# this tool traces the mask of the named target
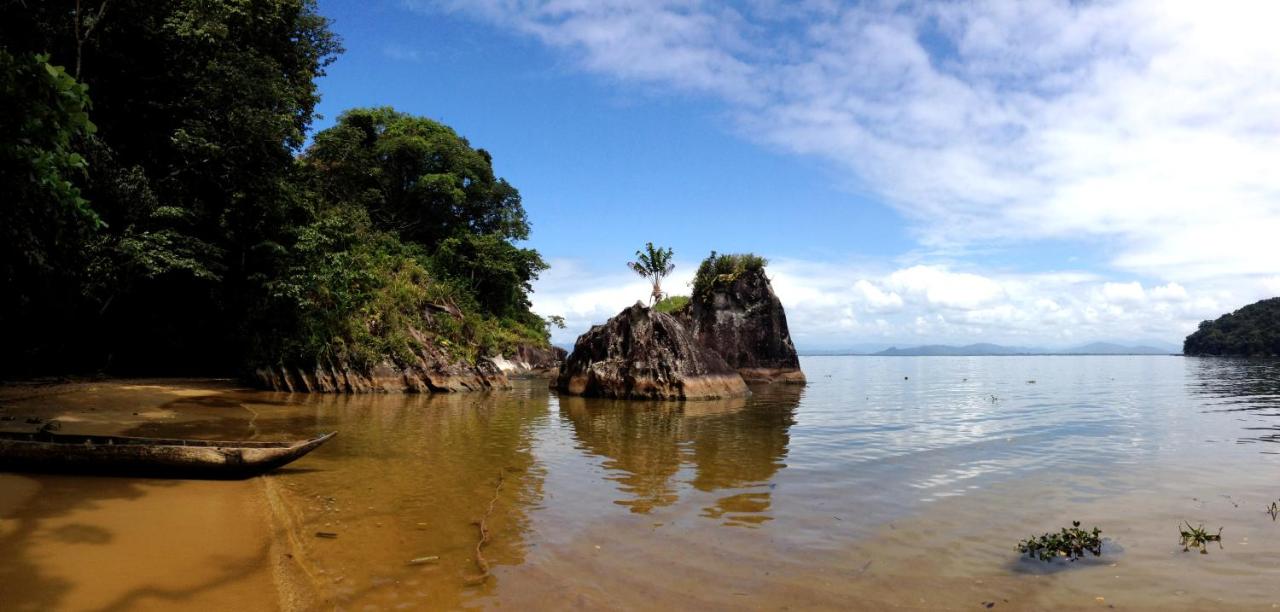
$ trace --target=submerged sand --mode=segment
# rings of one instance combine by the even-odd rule
[[[18,474],[0,472],[0,605],[7,610],[84,610],[217,609],[278,610],[280,598],[269,565],[274,539],[261,479],[231,482]],[[132,381],[15,387],[6,388],[0,397],[5,413],[23,418],[2,424],[8,429],[35,427],[22,421],[27,417],[59,420],[68,431],[98,434],[126,434],[151,424],[171,426],[175,432],[207,417],[200,411],[169,408],[175,398],[216,397],[233,388],[229,383],[214,381]]]
[[[1227,445],[1225,454],[1180,458],[1135,456],[1108,468],[1083,463],[980,480],[1018,440],[986,435],[958,457],[929,451],[856,463],[841,462],[844,445],[825,446],[795,423],[806,389],[757,388],[753,398],[679,405],[597,401],[549,396],[542,381],[519,381],[512,392],[442,396],[316,396],[253,392],[228,381],[112,381],[0,390],[0,414],[58,418],[66,432],[287,440],[337,428],[341,435],[300,462],[265,477],[229,482],[0,474],[0,610],[236,609],[241,610],[514,608],[519,609],[986,609],[1253,609],[1280,607],[1280,525],[1261,511],[1270,496],[1279,496],[1270,462]],[[1018,559],[1015,540],[1070,523],[1101,524],[1108,539],[1103,558],[1050,566]],[[1183,519],[1225,526],[1223,547],[1204,555],[1180,552],[1175,526]],[[493,572],[486,577],[475,557],[481,519],[490,536],[481,552]],[[1076,452],[1061,438],[1038,443],[1057,453]],[[1189,422],[1189,436],[1210,434]],[[1124,431],[1135,443],[1150,433]]]

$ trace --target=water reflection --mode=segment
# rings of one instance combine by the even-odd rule
[[[1126,581],[1152,603],[1189,584],[1210,584],[1236,601],[1273,603],[1274,587],[1263,570],[1276,557],[1274,526],[1256,502],[1274,499],[1274,478],[1280,439],[1280,361],[1158,357],[884,358],[805,358],[809,387],[758,387],[748,399],[678,404],[556,398],[541,381],[518,381],[510,392],[435,396],[286,395],[179,385],[104,385],[86,392],[13,402],[7,413],[57,418],[78,431],[167,437],[291,439],[338,429],[338,438],[297,464],[261,479],[231,483],[190,483],[23,475],[0,480],[0,609],[88,609],[103,602],[176,602],[209,609],[272,607],[276,590],[296,609],[456,609],[461,607],[634,608],[839,607],[855,600],[909,608],[927,595],[929,602],[988,599],[997,577],[1025,593],[1044,588],[1058,599],[1015,598],[1011,608],[1072,607],[1078,593],[1122,592],[1112,572],[1068,571],[1050,581],[1027,581],[1009,571],[1012,538],[1077,519],[1096,520],[1125,547]],[[1227,525],[1232,541],[1207,564],[1172,554],[1169,526],[1183,519]],[[491,534],[483,553],[495,571],[489,581],[473,586],[480,518]],[[1220,573],[1170,582],[1195,570]]]
[[[1237,438],[1237,444],[1280,443],[1280,423],[1276,420],[1280,415],[1280,360],[1252,358],[1187,358],[1188,380],[1187,386],[1189,394],[1204,402],[1204,413],[1231,413],[1241,423],[1240,428],[1249,434]],[[1267,446],[1267,450],[1258,451],[1267,454],[1280,454],[1280,450]]]
[[[683,467],[692,467],[693,475],[686,482],[698,491],[710,493],[725,492],[701,513],[730,525],[752,526],[770,520],[772,479],[785,463],[794,415],[803,395],[803,386],[775,385],[757,388],[749,398],[678,403],[624,401],[564,396],[559,398],[560,417],[570,425],[578,448],[605,459],[604,466],[624,497],[613,502],[642,515],[679,501],[681,480],[677,478]]]
[[[177,397],[161,408],[187,417],[177,422],[148,422],[129,430],[129,435],[185,435],[208,438],[284,439],[298,437],[298,432],[339,431],[340,435],[298,468],[277,471],[266,485],[284,532],[294,534],[292,554],[301,570],[293,579],[315,595],[308,605],[323,606],[431,604],[444,607],[460,605],[472,592],[483,593],[495,587],[496,579],[480,580],[483,571],[476,554],[482,519],[489,539],[480,553],[492,568],[522,564],[527,554],[528,513],[542,501],[545,471],[532,452],[534,432],[547,424],[547,395],[530,386],[513,392],[464,394],[352,396],[234,392],[215,397]],[[333,540],[313,537],[320,531],[338,534]],[[435,558],[431,563],[409,564],[419,558]]]

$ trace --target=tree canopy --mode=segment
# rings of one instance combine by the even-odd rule
[[[7,195],[0,209],[0,290],[0,325],[17,336],[0,358],[0,375],[105,370],[116,373],[230,372],[260,361],[394,353],[404,337],[389,323],[427,325],[422,308],[446,301],[459,319],[437,322],[441,340],[476,347],[545,340],[545,325],[527,308],[530,283],[546,266],[536,251],[516,245],[530,234],[518,190],[493,172],[492,157],[442,124],[385,108],[352,109],[302,151],[318,99],[317,80],[342,49],[313,0],[0,1],[0,90],[7,108],[0,120],[0,176]]]
[[[386,107],[353,109],[343,113],[335,126],[319,132],[304,157],[319,196],[326,206],[354,206],[365,210],[376,229],[396,234],[401,240],[423,247],[432,257],[436,274],[467,287],[484,311],[495,316],[510,316],[527,310],[530,284],[547,266],[536,251],[516,247],[512,241],[528,238],[529,225],[517,190],[493,172],[491,155],[483,149],[475,149],[452,129],[430,119],[408,115]]]
[[[1200,322],[1199,328],[1185,339],[1183,351],[1186,355],[1250,356],[1280,356],[1280,298],[1271,298],[1248,305],[1232,313],[1225,314],[1213,321]]]

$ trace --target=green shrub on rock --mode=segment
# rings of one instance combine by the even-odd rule
[[[652,306],[655,311],[670,314],[678,311],[684,308],[690,301],[690,296],[676,295],[678,296],[667,296]]]
[[[741,274],[748,271],[761,271],[768,263],[766,259],[752,253],[740,254],[718,254],[713,250],[710,255],[701,262],[695,276],[693,287],[693,299],[704,300],[716,284],[733,282]]]

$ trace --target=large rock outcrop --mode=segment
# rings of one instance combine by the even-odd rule
[[[806,383],[789,331],[784,310],[763,269],[741,271],[715,280],[702,295],[695,295],[679,315],[700,343],[716,352],[748,382]]]
[[[554,376],[558,374],[560,366],[567,357],[567,351],[557,346],[541,347],[520,344],[510,356],[498,355],[489,359],[498,369],[508,376]]]
[[[319,363],[309,366],[286,366],[260,367],[253,373],[257,383],[266,389],[293,392],[348,393],[375,393],[398,392],[422,393],[472,391],[511,387],[508,378],[491,360],[481,359],[473,366],[450,356],[430,337],[414,329],[408,329],[422,348],[415,350],[412,362],[401,363],[388,359],[368,369],[357,369],[345,364]]]
[[[581,336],[563,365],[555,384],[559,391],[574,395],[628,399],[708,399],[746,396],[748,390],[741,376],[715,352],[700,344],[676,317],[654,311],[638,303],[621,312],[604,324],[595,326]]]

